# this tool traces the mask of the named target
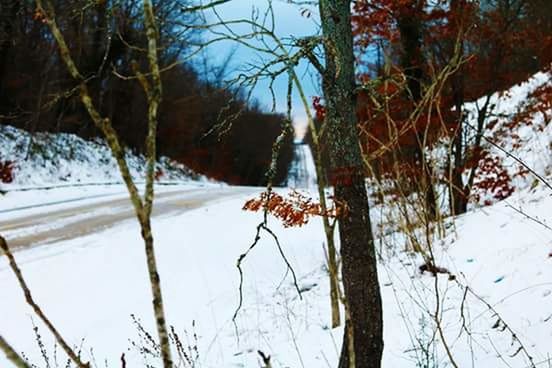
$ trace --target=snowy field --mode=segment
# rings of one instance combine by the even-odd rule
[[[272,224],[298,277],[302,298],[298,297],[284,263],[271,239],[264,238],[245,261],[244,305],[234,325],[231,318],[238,304],[239,275],[235,266],[237,257],[249,246],[261,216],[241,211],[245,197],[210,205],[176,217],[157,218],[154,222],[161,274],[170,324],[192,346],[197,345],[200,367],[258,367],[257,349],[272,355],[274,367],[332,367],[336,366],[342,331],[329,329],[328,281],[324,269],[322,225],[316,220],[301,229],[283,229],[276,223]],[[441,319],[445,334],[460,367],[503,367],[505,361],[513,367],[526,367],[528,363],[509,332],[494,326],[501,317],[514,332],[537,363],[546,360],[552,350],[548,342],[552,337],[552,231],[516,213],[507,205],[521,206],[525,212],[544,220],[552,207],[552,196],[544,191],[535,191],[465,215],[456,222],[456,233],[444,241],[435,258],[457,276],[458,283],[469,286],[499,313],[499,317],[473,294],[465,296],[462,317],[460,309],[465,292],[445,275],[438,276]],[[140,341],[131,314],[140,319],[147,330],[154,333],[145,259],[137,224],[130,222],[91,236],[16,253],[36,299],[74,345],[82,346],[83,356],[95,360],[100,368],[106,358],[111,366],[118,366],[119,357],[125,351],[129,366],[136,366],[144,359],[128,340]],[[417,272],[421,261],[408,253],[384,252],[380,268],[385,318],[385,367],[416,367],[416,361],[424,360],[422,347],[432,339],[435,290],[435,277]],[[33,334],[33,321],[39,327],[50,358],[54,353],[54,343],[26,305],[3,259],[0,264],[0,281],[3,296],[0,300],[1,333],[6,336],[38,366],[45,366]],[[445,367],[447,359],[442,348],[427,352]],[[1,356],[0,366],[7,364]],[[461,329],[464,317],[466,330]]]

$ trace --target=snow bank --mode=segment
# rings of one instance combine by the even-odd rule
[[[7,190],[65,184],[83,184],[121,182],[122,180],[116,163],[109,149],[103,140],[99,139],[87,141],[75,135],[61,133],[57,134],[45,133],[32,134],[10,126],[0,125],[0,162],[10,161],[14,163],[13,178],[13,183],[0,183],[0,189]],[[165,157],[161,157],[157,165],[157,170],[163,175],[159,178],[163,181],[179,181],[206,180],[183,165],[175,162]],[[126,158],[133,178],[138,181],[144,178],[146,162],[144,157],[127,151]]]

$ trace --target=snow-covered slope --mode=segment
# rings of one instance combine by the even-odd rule
[[[548,72],[538,72],[527,81],[513,87],[506,91],[493,94],[488,101],[488,117],[485,123],[484,138],[482,142],[483,149],[489,151],[491,155],[497,158],[511,178],[513,188],[518,191],[539,183],[535,176],[527,171],[527,166],[540,176],[547,177],[552,176],[552,125],[550,121],[552,117],[552,92],[544,96],[545,101],[539,100],[538,91],[552,88],[552,75]],[[483,96],[480,100],[465,105],[465,110],[467,114],[467,123],[471,128],[467,129],[466,135],[473,137],[477,126],[478,112],[487,102],[487,98]],[[489,174],[483,174],[481,179],[489,175],[497,175],[493,172]],[[490,197],[480,199],[482,203]]]
[[[274,221],[270,223],[297,275],[302,299],[297,294],[276,246],[270,237],[264,237],[244,262],[244,303],[234,326],[232,316],[238,304],[239,275],[234,262],[249,246],[261,215],[240,211],[245,198],[206,207],[183,215],[155,219],[154,228],[169,320],[186,344],[198,347],[198,367],[260,367],[257,349],[271,355],[273,367],[337,367],[342,329],[330,330],[329,289],[324,266],[323,231],[319,219],[300,229],[285,229]],[[536,363],[545,361],[552,352],[549,342],[552,337],[552,259],[548,255],[552,247],[552,232],[512,210],[504,202],[465,215],[456,222],[456,231],[435,247],[437,261],[456,275],[457,280],[449,281],[447,275],[432,276],[418,272],[419,258],[403,252],[386,252],[380,265],[380,281],[384,304],[385,368],[451,367],[437,331],[433,316],[436,310],[452,354],[459,367],[529,367],[528,361],[508,330],[504,330],[504,322],[511,328]],[[127,339],[141,343],[130,315],[135,315],[149,332],[154,333],[145,261],[136,223],[131,223],[77,240],[55,244],[17,255],[37,299],[71,344],[79,345],[83,337],[83,357],[118,366],[123,351],[130,367],[145,367],[144,358]],[[0,333],[41,368],[46,367],[33,335],[33,322],[38,325],[49,356],[53,358],[54,344],[50,336],[25,305],[23,297],[5,262],[0,259],[1,314]],[[552,199],[546,192],[537,192],[508,202],[543,220],[549,217]],[[439,310],[434,301],[436,284],[439,291]],[[0,367],[8,367],[4,357],[0,355]],[[150,357],[148,361],[157,368],[159,361]],[[470,293],[465,296],[465,289],[459,284],[469,286]],[[58,360],[64,361],[58,349]]]
[[[421,256],[402,251],[409,240],[389,222],[389,216],[378,217],[379,213],[373,213],[379,234],[386,234],[379,241],[381,256],[380,273],[385,312],[386,348],[384,359],[385,367],[547,367],[552,366],[552,290],[552,115],[550,94],[541,105],[534,91],[552,87],[552,74],[542,72],[507,91],[494,94],[489,100],[490,116],[487,120],[483,147],[500,164],[511,179],[512,195],[500,201],[494,197],[494,188],[481,192],[480,201],[465,215],[444,220],[443,237],[431,237],[431,248],[436,265],[451,272],[434,277],[427,273],[421,274],[419,267],[424,261]],[[484,99],[465,105],[469,125],[477,126],[477,110],[486,103]],[[394,213],[389,203],[382,210]],[[497,175],[492,169],[487,175]]]
[[[0,164],[8,161],[13,163],[13,181],[9,183],[0,183],[0,189],[4,190],[25,187],[32,187],[48,185],[121,182],[121,177],[117,165],[104,141],[99,139],[87,141],[71,134],[57,134],[39,133],[32,135],[27,132],[10,126],[0,125]],[[164,181],[187,181],[200,179],[200,177],[184,166],[164,157],[160,157],[157,169],[161,174],[160,179]],[[145,160],[143,156],[127,152],[127,161],[133,177],[138,180],[144,177],[145,167]]]

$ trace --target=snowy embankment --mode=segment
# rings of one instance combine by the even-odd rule
[[[552,79],[551,72],[538,72],[528,80],[501,93],[496,93],[489,98],[488,103],[489,116],[485,124],[487,129],[482,142],[483,148],[499,159],[500,164],[504,167],[506,173],[511,177],[513,189],[517,191],[537,185],[539,181],[536,176],[530,173],[528,168],[544,178],[552,177],[552,124],[550,124],[552,117],[552,104],[550,93],[539,100],[538,90],[548,89],[552,88]],[[487,98],[483,97],[479,100],[465,105],[465,110],[467,114],[467,123],[470,127],[467,133],[468,137],[475,138],[475,128],[477,124],[478,111],[487,103]],[[496,177],[496,171],[492,170],[488,173],[482,174],[479,168],[479,180]],[[481,204],[494,193],[491,189],[486,195],[482,193]]]
[[[123,183],[116,163],[104,141],[100,139],[88,141],[71,134],[65,134],[37,133],[32,135],[24,131],[10,126],[0,125],[0,165],[10,161],[13,166],[13,174],[10,182],[0,183],[0,190],[6,191],[32,189],[38,187],[86,185]],[[161,156],[156,168],[159,180],[163,182],[178,182],[204,179],[184,166]],[[143,180],[145,171],[146,163],[145,157],[127,152],[127,161],[131,174],[135,180]]]
[[[34,209],[45,206],[68,207],[80,206],[99,201],[127,197],[128,193],[122,179],[117,165],[109,149],[101,139],[88,141],[71,134],[29,133],[10,126],[0,125],[0,180],[0,221],[15,216],[21,216],[32,213]],[[156,167],[158,192],[213,185],[205,177],[198,175],[183,165],[164,157],[160,157]],[[141,191],[144,183],[146,161],[144,157],[127,152],[126,158],[132,176]],[[13,168],[8,172],[3,169],[8,163]]]
[[[552,191],[527,174],[521,182],[513,182],[517,189],[512,196],[491,206],[477,208],[445,223],[447,235],[433,246],[437,264],[448,269],[455,279],[441,273],[437,277],[419,273],[422,258],[405,251],[404,234],[387,232],[378,208],[372,212],[376,234],[388,234],[378,239],[380,281],[384,306],[384,368],[451,367],[451,356],[458,367],[532,367],[549,367],[552,354],[552,220]],[[320,219],[313,220],[303,228],[285,229],[271,217],[269,225],[278,236],[284,252],[294,269],[302,296],[298,295],[276,245],[270,237],[264,236],[244,261],[243,305],[234,324],[232,318],[238,303],[239,274],[235,266],[237,258],[251,245],[261,214],[240,211],[247,195],[213,204],[182,214],[154,218],[153,225],[169,322],[186,345],[191,345],[191,359],[198,362],[193,367],[260,367],[258,349],[271,355],[273,367],[336,367],[341,343],[342,329],[330,330],[329,286],[324,265],[323,232]],[[145,329],[154,334],[145,258],[137,224],[128,220],[121,225],[99,233],[18,253],[18,257],[36,299],[70,342],[82,347],[82,355],[102,368],[106,359],[111,367],[120,367],[120,355],[125,352],[128,367],[144,367],[146,359],[129,339],[144,347],[130,314],[140,319]],[[50,336],[26,305],[3,258],[0,262],[0,333],[39,367],[47,367],[33,334],[33,321],[40,329],[47,354],[53,360],[55,346]],[[513,150],[523,161],[535,166],[538,173],[550,181],[550,124],[537,134],[539,141],[529,139]],[[505,96],[500,100],[501,116],[514,113],[518,103]],[[526,94],[534,86],[531,82],[518,87]],[[57,354],[60,366],[65,366],[59,348]],[[159,361],[150,358],[149,363],[160,367]],[[8,365],[0,355],[0,368]]]

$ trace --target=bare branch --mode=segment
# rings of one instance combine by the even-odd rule
[[[171,355],[169,337],[166,323],[159,275],[156,262],[150,218],[154,196],[154,181],[156,157],[156,139],[158,110],[162,96],[162,88],[157,53],[157,44],[158,32],[151,0],[142,0],[147,42],[150,82],[147,77],[139,72],[135,64],[134,68],[138,78],[146,94],[148,103],[148,134],[146,140],[147,161],[146,176],[146,186],[144,198],[140,196],[125,159],[125,155],[117,134],[108,118],[103,118],[95,106],[87,87],[86,82],[80,73],[70,53],[64,38],[56,22],[53,8],[50,3],[45,0],[46,8],[41,0],[37,0],[37,7],[51,31],[58,45],[61,57],[72,77],[80,83],[80,93],[81,101],[96,126],[103,132],[111,151],[117,162],[119,169],[129,192],[141,230],[144,242],[151,288],[153,297],[152,301],[160,343],[164,368],[173,368]]]
[[[90,368],[90,364],[82,361],[79,355],[72,349],[52,323],[47,317],[42,310],[34,300],[30,290],[16,261],[7,243],[4,238],[0,235],[0,248],[4,253],[8,259],[9,266],[17,279],[20,287],[24,294],[27,303],[46,326],[48,329],[54,336],[56,340],[64,351],[79,368]]]
[[[232,0],[216,0],[212,2],[207,4],[194,6],[186,7],[182,8],[181,11],[183,13],[191,13],[209,9],[216,7],[216,6],[224,4],[229,2]]]
[[[6,356],[8,360],[14,364],[16,368],[31,368],[31,366],[12,348],[4,338],[0,335],[0,350],[3,351]],[[0,240],[1,244],[2,240]]]

